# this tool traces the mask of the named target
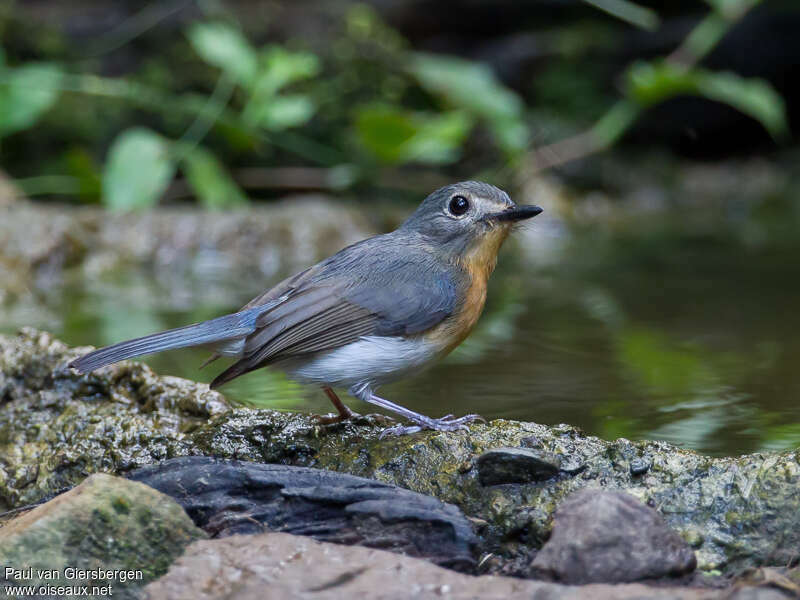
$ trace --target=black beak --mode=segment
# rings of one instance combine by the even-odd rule
[[[499,222],[523,220],[531,218],[541,213],[543,209],[534,205],[520,205],[495,213],[489,214],[484,217],[485,219]]]

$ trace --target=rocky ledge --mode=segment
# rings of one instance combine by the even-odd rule
[[[446,434],[431,432],[379,440],[380,428],[366,419],[334,426],[321,426],[307,415],[230,407],[222,396],[202,384],[156,375],[144,365],[126,362],[83,376],[67,370],[66,364],[86,349],[72,349],[42,331],[26,330],[15,337],[0,337],[0,511],[34,503],[78,484],[94,472],[129,475],[134,469],[176,457],[197,455],[325,469],[362,477],[431,496],[459,508],[471,523],[477,540],[475,572],[562,579],[570,577],[552,559],[559,553],[569,553],[570,528],[581,527],[582,510],[604,515],[606,510],[571,498],[572,508],[553,530],[554,514],[568,496],[584,490],[624,491],[631,499],[611,499],[603,505],[624,521],[631,515],[646,527],[658,527],[661,520],[679,536],[667,530],[662,555],[677,565],[674,576],[697,566],[701,573],[733,575],[752,567],[789,565],[796,561],[800,538],[800,454],[796,451],[715,459],[657,441],[601,440],[566,425],[553,427],[505,420],[471,425],[469,431]],[[654,509],[657,516],[638,515],[629,505],[633,498]],[[551,536],[568,540],[560,547],[538,552]],[[683,545],[695,551],[689,557]]]

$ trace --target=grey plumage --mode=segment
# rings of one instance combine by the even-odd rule
[[[93,351],[71,362],[69,366],[83,373],[130,358],[159,352],[167,350],[194,346],[219,344],[242,338],[254,331],[258,316],[279,302],[274,301],[265,305],[252,308],[199,323],[157,333],[126,341]]]
[[[279,284],[259,300],[278,292],[287,296],[281,305],[259,316],[256,330],[246,338],[241,359],[218,376],[210,385],[214,388],[240,375],[277,361],[341,347],[367,335],[390,336],[420,333],[438,324],[457,309],[457,287],[466,285],[466,274],[448,264],[426,248],[425,241],[417,236],[399,235],[395,232],[373,237],[350,246],[301,274]]]

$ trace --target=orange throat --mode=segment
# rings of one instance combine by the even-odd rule
[[[509,233],[510,227],[500,226],[489,231],[472,245],[458,261],[458,265],[467,273],[469,283],[458,310],[436,327],[426,336],[431,341],[441,345],[443,354],[447,354],[460,344],[470,333],[479,319],[485,304],[488,280],[496,265],[498,252]]]

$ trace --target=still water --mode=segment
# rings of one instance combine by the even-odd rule
[[[414,378],[381,389],[384,397],[429,415],[480,413],[488,419],[501,417],[553,424],[567,422],[604,438],[656,438],[717,455],[800,446],[800,282],[795,249],[765,254],[722,243],[676,241],[660,245],[656,252],[622,243],[587,239],[564,252],[563,258],[546,266],[528,260],[518,246],[505,248],[491,284],[487,309],[472,336],[445,361]],[[274,281],[222,272],[206,272],[202,276],[131,271],[64,289],[44,299],[45,311],[30,312],[24,306],[6,307],[0,315],[0,330],[9,332],[24,324],[46,328],[71,344],[101,345],[232,312]],[[327,412],[332,409],[320,390],[295,384],[279,373],[261,369],[224,386],[221,391],[233,402],[285,410]],[[180,350],[143,359],[160,372],[208,382],[221,370],[223,361],[197,371],[208,352],[200,350]],[[370,407],[348,397],[349,406],[360,412],[371,412]]]

